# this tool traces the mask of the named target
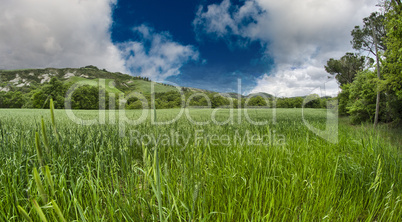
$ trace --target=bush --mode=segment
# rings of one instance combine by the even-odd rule
[[[347,107],[351,106],[350,99],[349,101],[350,91],[350,85],[352,84],[346,84],[342,86],[341,87],[342,91],[340,92],[338,96],[339,104],[338,108],[339,114],[339,115],[344,116],[349,115]]]
[[[354,124],[358,124],[362,122],[369,121],[373,121],[375,113],[377,92],[378,79],[374,71],[365,70],[358,73],[354,82],[350,84],[349,91],[349,100],[347,109],[349,114],[351,115],[351,122]],[[384,113],[385,103],[385,98],[383,94],[380,105],[380,111],[379,115],[380,119],[385,119]]]

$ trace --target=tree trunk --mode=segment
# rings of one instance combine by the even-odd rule
[[[380,70],[379,57],[378,52],[377,39],[376,35],[375,28],[373,21],[371,21],[373,36],[375,48],[376,54],[377,72],[377,76],[379,81],[380,79]],[[380,98],[380,90],[378,85],[377,88],[377,92],[376,107],[374,123],[374,127],[376,127],[378,123],[379,110]]]

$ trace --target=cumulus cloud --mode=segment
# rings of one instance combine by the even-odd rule
[[[257,79],[257,86],[251,91],[252,93],[261,92],[265,92],[269,93],[278,97],[287,97],[307,95],[309,94],[316,93],[322,96],[336,96],[338,89],[339,91],[337,82],[332,79],[328,79],[327,75],[323,75],[322,68],[311,65],[305,67],[295,68],[288,65],[280,64],[274,74],[275,75],[269,75],[265,74]]]
[[[180,74],[180,68],[186,63],[190,61],[195,61],[199,59],[199,53],[194,47],[189,45],[185,46],[173,41],[169,33],[166,32],[156,33],[155,30],[145,25],[143,25],[133,28],[133,31],[140,36],[141,41],[130,41],[119,45],[125,58],[126,65],[133,74],[149,77],[154,80],[163,80],[168,77]]]
[[[181,66],[189,60],[198,59],[198,51],[191,46],[185,46],[173,41],[171,36],[167,33],[158,33],[154,30],[144,25],[134,28],[134,32],[142,34],[142,42],[129,42],[114,44],[111,39],[112,12],[117,0],[34,0],[3,0],[0,9],[0,69],[62,67],[80,67],[88,65],[94,65],[112,71],[116,71],[138,75],[142,75],[161,80],[169,76],[179,74]]]
[[[323,86],[328,81],[327,74],[323,68],[327,60],[332,57],[340,57],[347,51],[352,50],[349,42],[351,38],[350,33],[354,26],[360,24],[363,17],[368,16],[371,12],[376,10],[376,0],[358,0],[354,1],[346,0],[311,0],[307,1],[287,0],[278,1],[272,0],[246,0],[242,6],[235,6],[228,0],[224,0],[219,4],[215,4],[200,8],[193,23],[196,32],[206,34],[218,39],[226,39],[236,36],[242,40],[244,44],[254,41],[260,42],[265,48],[265,55],[273,58],[276,66],[271,73],[264,74],[256,80],[258,84],[252,92],[262,91],[274,94],[280,93],[285,96],[307,95],[312,89]],[[333,79],[333,83],[327,83],[330,87],[326,88],[327,94],[335,94],[338,90]]]
[[[117,71],[125,72],[124,62],[121,58],[118,48],[111,43],[109,29],[112,22],[111,18],[112,6],[115,2],[111,0],[88,1],[70,0],[40,0],[36,1],[26,0],[4,0],[0,9],[0,68],[5,69],[20,68],[63,67],[79,67],[92,64],[104,68]]]
[[[231,46],[240,46],[245,47],[249,43],[248,38],[247,30],[243,28],[247,24],[249,25],[255,22],[255,18],[263,13],[258,4],[254,1],[246,1],[242,7],[233,6],[229,0],[224,0],[219,4],[214,4],[207,6],[206,11],[203,6],[199,6],[197,13],[193,23],[197,36],[198,40],[202,39],[204,33],[224,40]],[[228,35],[239,37],[235,43],[227,40]]]

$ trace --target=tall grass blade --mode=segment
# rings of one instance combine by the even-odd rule
[[[162,207],[161,192],[160,177],[160,173],[159,160],[158,151],[157,147],[155,147],[154,158],[154,177],[156,184],[156,194],[158,202],[159,220],[162,221],[163,221],[163,214]]]
[[[32,200],[34,208],[38,214],[40,218],[43,222],[47,222],[47,221],[46,217],[41,208],[35,200]]]
[[[51,202],[53,207],[56,212],[56,213],[58,216],[60,220],[60,221],[65,222],[66,222],[66,220],[63,215],[59,207],[53,199]]]
[[[39,161],[40,166],[43,166],[43,155],[40,143],[39,137],[39,133],[37,131],[35,134],[35,142],[38,159],[38,163]]]
[[[77,208],[82,221],[85,222],[86,222],[86,221],[83,211],[76,198],[74,198],[74,203],[76,207]]]
[[[36,166],[33,170],[34,179],[38,189],[38,191],[44,203],[47,203],[47,194],[46,194],[43,186],[38,172]]]
[[[41,119],[41,127],[43,140],[46,150],[47,153],[49,153],[49,149],[50,150],[48,141],[45,129],[45,126],[43,116]]]
[[[45,178],[48,185],[50,187],[52,196],[54,196],[55,195],[54,184],[51,173],[50,169],[48,165],[46,165],[45,168]]]
[[[156,123],[157,121],[157,116],[155,104],[155,102],[153,99],[152,105],[153,117],[153,121],[151,120],[152,123]],[[152,120],[152,117],[151,118]]]
[[[375,193],[380,186],[381,186],[382,180],[382,165],[380,155],[378,155],[378,163],[377,167],[376,174],[375,178],[369,189],[370,190],[374,190]]]
[[[20,213],[24,218],[26,221],[31,222],[32,222],[32,219],[30,218],[28,213],[19,205],[17,207]]]
[[[58,142],[60,143],[60,140],[58,132],[56,127],[54,113],[54,104],[53,99],[50,99],[50,105],[51,119],[52,125],[54,132],[55,135]]]

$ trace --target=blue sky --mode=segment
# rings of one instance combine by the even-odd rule
[[[167,81],[183,86],[200,88],[222,92],[232,92],[237,90],[237,81],[241,79],[243,94],[254,92],[265,92],[280,96],[301,96],[314,92],[323,95],[335,95],[339,90],[335,81],[328,79],[323,67],[328,58],[338,58],[348,51],[352,51],[350,44],[350,32],[355,25],[360,25],[362,19],[376,9],[376,0],[310,0],[306,1],[286,0],[281,1],[271,0],[173,0],[169,1],[163,0],[39,0],[35,1],[25,0],[3,0],[0,11],[0,69],[60,67],[81,67],[89,64],[110,70],[148,77],[157,81]]]
[[[255,79],[261,76],[261,74],[269,71],[273,65],[272,59],[263,57],[264,51],[260,43],[254,42],[244,47],[233,46],[225,40],[207,36],[196,32],[193,22],[195,18],[197,11],[201,5],[218,4],[222,1],[190,1],[186,0],[172,1],[166,1],[150,0],[146,1],[136,0],[132,1],[128,0],[119,0],[114,9],[111,36],[114,43],[119,43],[129,41],[141,41],[141,37],[137,33],[133,32],[133,27],[144,25],[152,29],[156,32],[167,32],[172,36],[172,40],[182,45],[193,45],[199,54],[199,59],[189,61],[181,67],[181,74],[168,77],[164,80],[170,81],[182,86],[187,86],[206,89],[223,92],[236,91],[239,77],[242,80],[243,91],[250,91],[256,84]],[[242,2],[233,2],[233,11],[237,7],[241,6]]]

